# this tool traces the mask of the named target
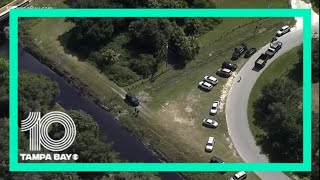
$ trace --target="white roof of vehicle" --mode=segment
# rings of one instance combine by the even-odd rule
[[[232,72],[231,71],[230,69],[224,68],[220,71],[222,71],[228,73]]]
[[[211,143],[211,145],[214,141],[214,137],[210,137],[209,136],[208,141],[207,143]]]
[[[206,119],[206,123],[207,122],[212,124],[213,120],[209,119]]]
[[[244,171],[242,171],[235,174],[236,179],[237,178],[239,178],[246,174]]]
[[[203,86],[204,85],[208,87],[209,87],[213,86],[211,84],[207,82],[203,82]]]
[[[281,29],[283,30],[289,28],[289,26],[287,25],[283,26]]]
[[[218,79],[213,76],[205,76],[205,78],[211,80],[212,81],[216,81]]]
[[[216,101],[211,105],[214,107],[218,107],[219,103],[220,102]]]

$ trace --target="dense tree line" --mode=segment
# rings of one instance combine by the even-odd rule
[[[178,55],[170,63],[177,65],[183,65],[195,58],[196,55],[199,51],[199,45],[198,36],[214,28],[217,24],[221,23],[221,19],[217,18],[67,18],[76,25],[68,34],[64,34],[67,38],[66,44],[67,48],[93,63],[104,73],[108,75],[110,79],[115,81],[117,84],[122,86],[130,84],[142,78],[147,78],[157,72],[159,63],[165,61],[168,52]],[[121,8],[154,8],[158,7],[167,8],[214,8],[215,4],[214,0],[130,0],[119,1],[107,0],[98,1],[84,0],[67,0],[68,5],[75,8],[104,8],[108,7]]]
[[[0,177],[6,180],[17,179],[55,179],[59,180],[70,179],[74,180],[87,179],[159,179],[152,174],[144,173],[62,173],[9,173],[9,143],[8,145],[9,135],[8,129],[9,125],[8,116],[8,61],[0,57],[0,102],[1,106],[0,111],[0,150]],[[67,114],[71,116],[75,123],[77,128],[77,134],[74,144],[62,153],[74,154],[78,154],[79,158],[77,162],[119,162],[119,158],[117,157],[117,153],[113,151],[111,144],[106,143],[101,138],[98,124],[93,120],[91,116],[82,111],[74,110],[67,110]],[[55,104],[54,97],[59,94],[59,88],[57,84],[46,77],[42,75],[25,72],[19,72],[19,119],[26,118],[26,117],[30,111],[39,111],[43,114],[49,112]],[[64,128],[60,125],[52,124],[49,134],[53,139],[60,138],[64,135]],[[19,131],[19,149],[23,152],[28,152],[29,146],[27,135]],[[46,150],[42,148],[42,152],[47,153],[51,153]]]
[[[301,90],[302,74],[298,72],[302,72],[302,47],[299,53],[301,59],[294,69],[289,73],[289,77],[284,77],[280,79],[276,79],[272,82],[266,84],[262,89],[261,96],[254,104],[254,108],[255,124],[262,129],[265,133],[264,135],[258,138],[258,142],[261,146],[263,151],[268,154],[271,160],[275,162],[278,161],[302,162],[302,105],[302,95]],[[307,176],[313,179],[319,179],[319,116],[318,112],[312,112],[312,135],[313,139],[312,154],[313,161],[312,166],[312,173],[300,173],[301,176]],[[319,43],[318,39],[313,39],[312,56],[312,76],[313,82],[319,82]]]

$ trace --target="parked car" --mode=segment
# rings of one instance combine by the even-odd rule
[[[215,128],[219,125],[217,121],[210,119],[204,119],[203,122],[203,126],[214,128]]]
[[[213,150],[213,146],[214,148],[215,141],[214,137],[209,137],[207,143],[206,144],[205,151],[208,152],[212,152]]]
[[[216,114],[218,109],[219,109],[220,103],[219,101],[214,101],[210,110],[210,114]]]
[[[236,173],[232,178],[231,176],[230,180],[243,180],[247,178],[247,174],[243,171]]]
[[[231,58],[232,60],[236,60],[239,59],[239,58],[242,54],[246,52],[247,48],[248,47],[244,44],[242,44],[240,45],[234,49],[234,51]]]
[[[277,37],[273,37],[271,41],[271,43],[278,40],[278,38]]]
[[[282,47],[282,42],[278,41],[277,41],[270,43],[270,47],[268,49],[265,53],[268,57],[269,55],[269,58],[273,57]]]
[[[210,159],[210,163],[224,163],[224,161],[220,158],[216,156],[214,156]]]
[[[208,91],[210,91],[213,87],[213,85],[205,81],[201,81],[200,83],[199,81],[199,87],[200,87]]]
[[[257,69],[262,69],[265,65],[266,64],[268,59],[269,59],[269,56],[263,53],[262,53],[255,62],[255,66],[253,66]]]
[[[244,56],[244,58],[248,58],[252,56],[257,50],[256,48],[251,48],[247,50]]]
[[[130,105],[135,106],[133,107],[139,106],[139,101],[133,94],[129,93],[127,93],[125,97],[125,99]]]
[[[280,37],[289,32],[290,32],[290,28],[287,24],[286,26],[284,26],[279,30],[277,31],[276,36],[279,37]]]
[[[224,68],[219,68],[217,72],[217,74],[218,76],[227,78],[231,76],[232,75],[232,71],[230,69]]]
[[[204,78],[204,82],[205,81],[213,85],[216,85],[218,83],[218,79],[216,77],[212,76],[205,76]]]
[[[222,68],[230,69],[231,71],[235,71],[237,69],[237,65],[235,63],[231,63],[231,62],[226,61],[222,64]]]

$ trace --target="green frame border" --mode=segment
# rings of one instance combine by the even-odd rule
[[[311,142],[311,104],[311,30],[311,9],[12,9],[9,16],[10,32],[10,83],[9,87],[10,107],[9,143],[10,147],[9,170],[14,172],[51,171],[87,171],[85,172],[94,171],[159,171],[199,172],[220,171],[311,171]],[[28,17],[32,18],[37,17],[49,18],[68,17],[302,17],[304,21],[303,26],[303,58],[304,62],[303,67],[303,163],[224,163],[220,164],[204,163],[19,163],[18,160],[18,17]]]

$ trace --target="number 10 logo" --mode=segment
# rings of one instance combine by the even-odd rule
[[[56,152],[64,150],[71,146],[76,136],[76,128],[75,124],[73,120],[70,116],[65,113],[58,111],[55,111],[48,113],[41,118],[41,112],[30,112],[28,117],[21,121],[21,131],[29,131],[30,142],[30,151],[40,151],[42,146],[48,150]],[[49,126],[54,123],[58,123],[64,126],[65,131],[64,135],[61,139],[57,140],[52,139],[49,135]]]

